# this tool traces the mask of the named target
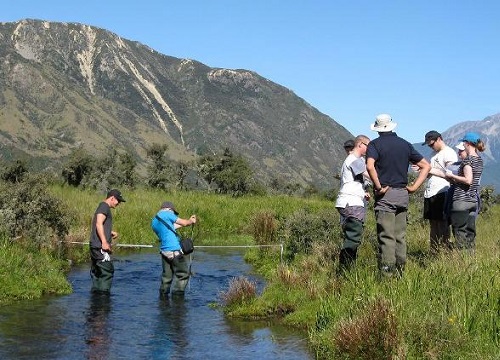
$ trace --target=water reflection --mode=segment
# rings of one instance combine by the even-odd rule
[[[111,309],[112,303],[110,294],[100,293],[93,292],[89,298],[89,308],[86,314],[85,329],[85,341],[88,345],[86,358],[92,360],[105,359],[109,358],[109,348],[111,340],[109,336],[109,327],[108,320]]]

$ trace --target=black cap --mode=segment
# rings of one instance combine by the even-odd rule
[[[424,145],[428,145],[431,141],[435,141],[439,138],[442,137],[440,133],[436,131],[432,130],[432,131],[427,132],[425,136],[425,142],[421,144]]]
[[[177,216],[178,214],[178,213],[173,203],[168,201],[164,202],[163,202],[161,206],[162,209],[168,208],[172,210]]]
[[[346,141],[345,141],[343,145],[344,149],[352,150],[355,146],[354,140],[348,140]]]
[[[125,202],[125,200],[122,196],[120,191],[116,189],[111,189],[113,190],[109,190],[107,194],[107,198],[113,196],[120,202]]]

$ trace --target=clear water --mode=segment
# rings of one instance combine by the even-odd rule
[[[158,292],[161,263],[157,252],[144,252],[127,255],[116,255],[115,260],[115,274],[111,297],[95,296],[90,293],[89,265],[76,268],[68,275],[75,291],[67,296],[46,298],[33,301],[22,301],[12,305],[0,307],[0,359],[237,359],[313,359],[312,353],[308,350],[306,335],[269,322],[259,322],[228,319],[218,310],[209,305],[217,301],[219,292],[226,289],[231,278],[242,275],[251,277],[250,268],[243,260],[241,251],[222,249],[196,250],[193,256],[192,270],[194,274],[184,298],[159,299]]]

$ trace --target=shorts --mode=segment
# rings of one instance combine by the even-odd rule
[[[445,214],[444,214],[446,198],[446,192],[441,192],[429,198],[424,198],[424,208],[423,215],[424,219],[431,220],[445,220]]]

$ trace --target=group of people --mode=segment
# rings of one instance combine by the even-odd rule
[[[175,295],[183,295],[190,276],[188,262],[181,249],[180,240],[176,230],[182,227],[196,224],[196,215],[191,215],[189,219],[180,218],[175,206],[171,201],[162,202],[160,209],[152,220],[151,225],[152,229],[159,239],[162,264],[162,270],[160,288],[160,297],[166,297],[171,293]],[[100,203],[95,211],[91,225],[90,244],[92,291],[99,293],[109,293],[114,275],[114,267],[111,257],[112,251],[111,244],[113,239],[117,238],[118,233],[112,230],[112,210],[125,201],[120,191],[112,188],[107,194],[105,199]]]
[[[393,132],[397,125],[388,114],[379,114],[370,128],[380,136],[373,140],[362,134],[344,144],[347,156],[343,163],[339,177],[341,184],[335,206],[340,214],[344,241],[339,256],[339,273],[348,269],[356,262],[358,248],[361,244],[366,212],[366,204],[371,198],[370,188],[373,188],[378,247],[378,267],[381,275],[390,277],[394,274],[402,275],[407,259],[406,229],[409,194],[414,192],[426,181],[424,196],[424,218],[430,221],[430,249],[435,255],[441,248],[475,251],[476,217],[479,210],[479,185],[483,167],[483,160],[478,154],[486,149],[478,133],[469,132],[464,135],[457,146],[458,154],[445,143],[440,133],[434,130],[427,133],[423,145],[429,146],[433,151],[430,163],[407,141]],[[183,294],[190,275],[187,260],[182,251],[176,229],[196,223],[196,214],[187,219],[180,218],[173,202],[165,201],[151,222],[152,229],[159,239],[162,268],[160,295]],[[112,283],[114,271],[111,243],[118,235],[112,228],[112,210],[125,200],[119,190],[112,189],[98,206],[92,219],[90,243],[92,291],[108,293]],[[409,167],[418,174],[413,183],[408,183]],[[453,235],[455,242],[451,241],[450,224]]]
[[[351,267],[356,260],[358,249],[361,243],[367,204],[371,197],[369,188],[373,187],[375,215],[378,245],[377,261],[380,274],[384,277],[403,274],[407,256],[406,231],[409,194],[418,190],[420,186],[426,182],[424,194],[424,218],[430,221],[430,250],[435,255],[441,248],[465,250],[472,253],[475,248],[476,227],[475,223],[480,204],[479,195],[479,185],[483,167],[483,161],[479,154],[486,148],[478,133],[467,132],[456,147],[458,154],[445,143],[440,133],[434,130],[427,133],[423,144],[428,146],[434,151],[429,163],[411,144],[393,132],[397,125],[388,114],[379,114],[370,129],[378,133],[378,137],[371,141],[366,135],[360,135],[344,144],[347,156],[342,166],[340,177],[341,184],[335,206],[340,215],[344,241],[340,251],[338,272],[342,273]],[[413,182],[409,183],[409,167],[418,175]],[[451,241],[450,226],[455,240]]]

